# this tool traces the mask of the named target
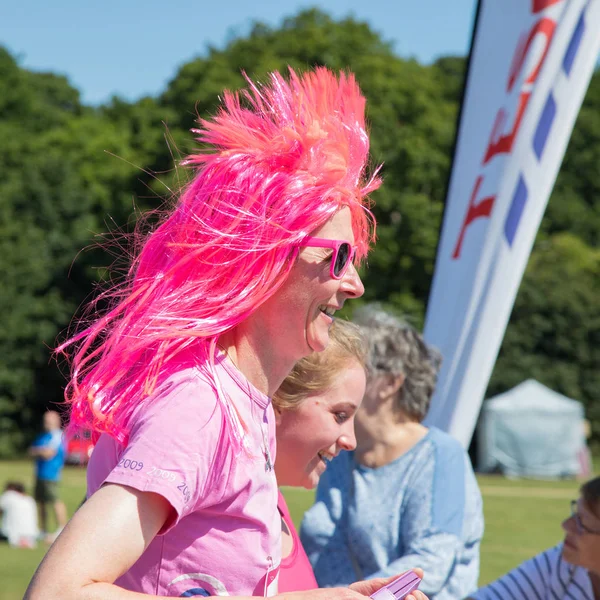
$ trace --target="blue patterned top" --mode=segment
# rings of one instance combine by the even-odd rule
[[[393,575],[414,567],[422,567],[426,574],[420,587],[433,600],[456,600],[464,598],[476,590],[479,571],[479,548],[483,530],[483,519],[481,495],[467,454],[457,440],[436,428],[431,428],[423,438],[405,454],[387,465],[374,469],[358,465],[352,452],[343,452],[328,466],[319,483],[315,504],[305,515],[301,530],[301,540],[313,566],[319,586],[346,585],[360,579]]]

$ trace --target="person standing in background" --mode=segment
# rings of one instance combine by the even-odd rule
[[[58,495],[58,488],[65,459],[65,451],[60,416],[58,412],[50,410],[44,414],[43,421],[44,432],[35,439],[29,450],[29,455],[36,459],[35,469],[36,473],[34,498],[38,505],[40,527],[42,536],[48,532],[48,505],[51,504],[53,509],[56,523],[56,530],[47,540],[52,541],[64,527],[67,521],[67,511],[65,505]]]

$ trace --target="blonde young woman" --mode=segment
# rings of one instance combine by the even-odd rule
[[[312,354],[299,361],[273,397],[277,425],[276,434],[278,451],[275,463],[275,472],[279,485],[315,488],[330,461],[344,451],[350,451],[355,449],[354,417],[364,397],[366,382],[366,361],[368,347],[359,327],[349,322],[336,319],[329,332],[329,344],[323,352]],[[313,589],[319,587],[292,521],[283,495],[279,492],[278,507],[282,521],[282,558],[279,576],[279,588],[281,592]],[[413,594],[415,600],[426,597],[420,591]]]

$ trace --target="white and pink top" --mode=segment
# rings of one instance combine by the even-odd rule
[[[107,435],[101,436],[88,466],[88,498],[104,483],[115,483],[162,495],[174,507],[173,516],[130,570],[114,583],[126,589],[161,596],[213,596],[244,595],[271,596],[277,594],[277,580],[281,558],[281,524],[277,506],[277,485],[272,465],[275,457],[275,426],[273,410],[269,398],[252,386],[227,358],[216,357],[216,372],[225,395],[233,404],[246,428],[247,451],[237,452],[233,450],[224,410],[211,385],[197,367],[186,367],[165,381],[134,415],[128,444],[124,447]]]

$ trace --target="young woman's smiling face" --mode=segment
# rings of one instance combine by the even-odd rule
[[[353,450],[356,445],[354,430],[354,416],[362,400],[366,384],[366,378],[364,368],[357,360],[353,359],[348,362],[347,368],[336,376],[330,388],[317,395],[310,396],[300,403],[296,409],[276,410],[277,432],[277,453],[275,467],[278,485],[300,486],[311,490],[316,486],[329,461],[342,450]]]

